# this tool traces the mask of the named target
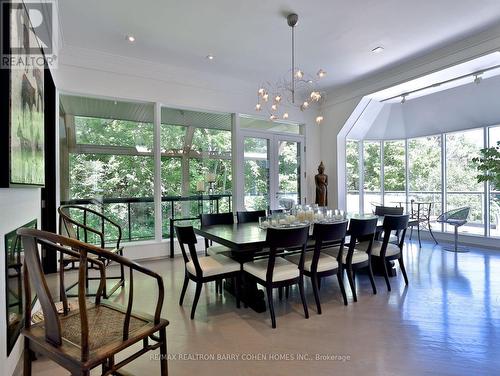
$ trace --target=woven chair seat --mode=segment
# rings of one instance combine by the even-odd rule
[[[121,312],[102,305],[87,309],[87,314],[89,326],[89,347],[90,351],[104,346],[112,342],[117,341],[121,342],[123,338],[123,329],[125,314]],[[75,314],[61,318],[61,334],[63,338],[77,345],[80,345],[81,336],[80,325],[80,318],[79,314]],[[132,316],[130,320],[129,333],[133,332],[148,325],[148,321],[139,319]]]
[[[98,305],[91,304],[87,305],[87,314],[89,330],[89,346],[90,354],[94,350],[118,346],[123,343],[123,334],[124,322],[126,314],[121,308],[115,307],[111,304],[102,303]],[[63,340],[63,346],[67,346],[71,348],[79,349],[81,344],[81,327],[79,309],[73,309],[67,316],[61,315],[59,316],[61,324],[61,336]],[[129,326],[129,338],[143,335],[148,332],[152,333],[156,331],[152,318],[132,314]],[[44,328],[44,322],[42,321],[31,326],[30,330],[24,331],[25,335],[36,342],[45,343]]]

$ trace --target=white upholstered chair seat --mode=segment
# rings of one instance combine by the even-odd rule
[[[231,248],[221,245],[214,245],[207,248],[207,253],[209,256],[213,256],[221,253],[231,251]]]
[[[273,282],[282,281],[295,278],[299,276],[299,270],[297,265],[280,257],[276,257],[275,262],[273,273]],[[262,260],[257,260],[243,264],[243,270],[252,275],[264,281],[266,280],[266,276],[268,264],[268,259],[260,259]]]
[[[198,257],[199,263],[202,270],[202,276],[206,277],[224,274],[234,272],[240,270],[240,264],[232,259],[223,255],[216,255],[212,256]],[[196,271],[193,263],[194,262],[190,261],[185,265],[189,273],[196,276]]]
[[[366,249],[357,249],[358,247],[357,245],[353,253],[352,264],[360,263],[364,262],[368,260],[368,254],[366,253]],[[338,258],[339,249],[338,245],[337,247],[333,247],[322,250],[322,252],[332,257]],[[348,246],[344,246],[343,250],[342,259],[342,264],[346,264],[347,260],[348,248]]]
[[[317,270],[319,272],[323,272],[329,270],[338,269],[338,264],[337,260],[333,257],[326,254],[320,253]],[[305,256],[304,265],[304,269],[310,272],[311,270],[313,256],[313,252],[308,252]],[[287,256],[287,260],[297,265],[299,264],[300,260],[300,254],[293,254],[295,255]]]
[[[400,248],[396,245],[388,242],[386,252],[386,256],[391,256],[396,255],[400,253]],[[374,241],[372,247],[372,253],[371,251],[372,256],[376,256],[379,257],[381,253],[382,243],[384,242],[380,241]],[[360,242],[357,246],[358,249],[366,251],[367,247],[368,249],[369,242]]]
[[[391,233],[389,238],[389,242],[392,243],[397,243],[399,242],[399,238],[395,234]],[[380,239],[383,239],[385,234],[384,233],[383,231],[380,236]]]

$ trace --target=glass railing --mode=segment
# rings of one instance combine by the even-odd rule
[[[89,207],[103,214],[118,223],[122,228],[122,241],[126,242],[150,240],[155,238],[155,230],[154,197],[133,198],[111,198],[89,199],[77,199],[61,201],[61,205],[79,205]],[[171,220],[178,221],[184,220],[193,222],[193,225],[198,225],[200,213],[223,212],[228,212],[232,210],[232,194],[215,194],[214,195],[172,196],[162,197],[162,232],[163,238],[171,238]],[[89,226],[100,229],[100,220],[89,218]],[[107,241],[115,240],[112,233]]]

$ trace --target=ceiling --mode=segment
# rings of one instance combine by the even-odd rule
[[[152,123],[154,120],[154,107],[153,103],[120,101],[108,99],[70,95],[60,95],[60,105],[62,113],[78,116],[103,118]],[[227,130],[231,130],[231,114],[194,111],[175,109],[165,107],[161,107],[161,122],[164,124],[189,126]]]
[[[477,0],[424,0],[418,1],[376,0],[246,1],[222,0],[201,1],[187,0],[180,1],[150,0],[137,1],[127,0],[66,0],[58,2],[63,45],[83,48],[196,70],[209,74],[221,74],[242,79],[259,85],[264,80],[275,81],[287,72],[290,62],[290,32],[284,16],[291,11],[299,13],[299,22],[296,31],[296,64],[307,72],[314,73],[321,67],[329,74],[323,82],[323,87],[334,87],[352,82],[483,30],[500,21],[500,7],[497,0],[482,0],[479,7]],[[376,55],[370,51],[381,44],[386,50]],[[125,39],[126,34],[133,34],[137,41],[132,44]],[[216,56],[212,62],[206,59],[208,53]]]
[[[410,100],[404,103],[381,103],[373,99],[365,109],[352,128],[347,137],[351,139],[400,139],[418,137],[500,124],[500,108],[497,101],[500,96],[500,75],[482,80],[480,84],[470,83]]]

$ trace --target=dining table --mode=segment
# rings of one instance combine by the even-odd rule
[[[196,234],[218,244],[225,246],[231,249],[226,255],[241,263],[250,262],[266,247],[266,236],[267,232],[265,228],[261,228],[257,222],[249,223],[219,224],[218,225],[204,226],[194,229]],[[242,301],[257,312],[264,312],[266,309],[264,292],[258,289],[257,284],[249,281],[243,278],[243,285],[240,291]],[[377,233],[383,231],[384,216],[377,216]],[[393,262],[389,260],[388,265],[389,276],[392,277],[396,275]],[[383,265],[377,265],[377,261],[372,264],[375,275],[383,271]],[[356,215],[346,218],[368,219],[374,218],[375,215]],[[234,287],[230,281],[226,281],[225,287],[229,292],[233,292]]]

